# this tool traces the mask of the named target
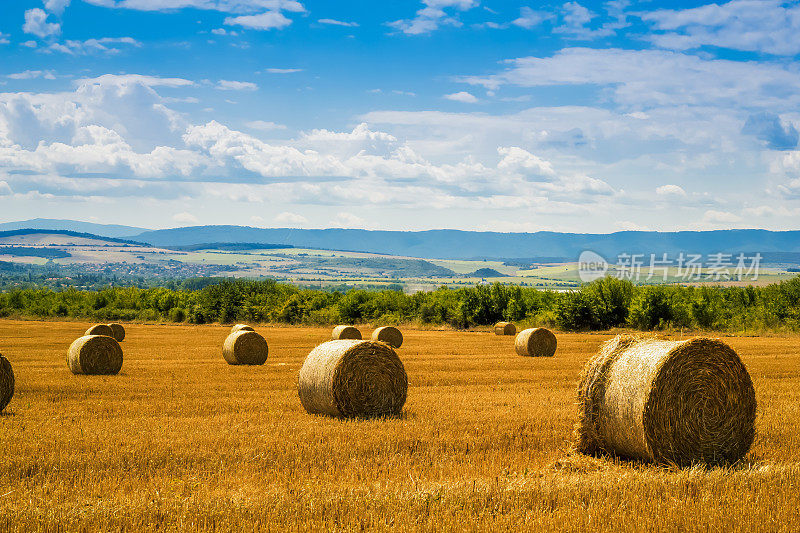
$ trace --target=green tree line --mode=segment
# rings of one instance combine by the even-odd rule
[[[761,287],[728,287],[640,286],[608,276],[566,293],[500,284],[451,289],[447,288],[407,295],[398,290],[351,290],[346,292],[305,289],[273,281],[223,280],[196,280],[165,287],[118,287],[95,290],[36,288],[13,289],[0,293],[0,316],[42,318],[68,317],[98,320],[164,321],[197,323],[268,322],[316,325],[340,323],[360,323],[449,325],[458,328],[492,324],[501,320],[513,321],[523,325],[546,325],[569,331],[603,330],[619,326],[644,330],[678,328],[741,331],[800,331],[800,278]]]

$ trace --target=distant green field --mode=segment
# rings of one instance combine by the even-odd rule
[[[300,284],[308,284],[320,287],[346,285],[355,287],[364,286],[376,287],[402,284],[408,291],[431,290],[441,286],[457,287],[497,281],[502,283],[559,290],[581,285],[577,263],[546,264],[524,269],[507,265],[499,261],[401,258],[377,254],[294,248],[251,250],[244,252],[209,250],[160,254],[135,252],[153,261],[177,260],[183,263],[230,266],[232,270],[226,274],[238,277],[273,277]],[[649,267],[643,266],[638,281],[642,283],[723,283],[729,281],[709,279],[706,271],[701,271],[701,279],[686,279],[674,268],[668,269],[666,281],[660,269],[649,277]],[[747,281],[741,283],[765,284],[792,278],[795,274],[779,269],[762,268],[757,282]],[[493,269],[504,276],[494,278],[466,277],[479,269]],[[613,264],[609,270],[609,275],[621,275]]]
[[[492,282],[558,290],[576,287],[581,284],[577,263],[535,264],[523,267],[490,260],[467,260],[425,259],[356,252],[293,248],[275,248],[242,250],[200,249],[192,251],[168,250],[143,246],[129,247],[92,244],[69,247],[70,257],[56,257],[66,255],[59,244],[39,243],[48,246],[45,250],[56,258],[52,263],[90,272],[106,272],[153,277],[229,276],[251,278],[272,278],[305,286],[324,287],[396,287],[401,284],[406,291],[429,290],[442,286],[459,287]],[[788,279],[796,275],[780,268],[762,268],[758,280],[737,282],[709,277],[707,270],[702,271],[699,279],[685,279],[676,268],[668,269],[666,279],[659,268],[651,277],[648,265],[642,265],[638,279],[634,276],[631,280],[638,283],[723,284],[766,284]],[[31,265],[44,265],[48,260],[43,257],[19,257],[14,253],[3,256],[7,262]],[[621,276],[617,266],[611,264],[608,275]],[[469,275],[477,272],[483,276]]]

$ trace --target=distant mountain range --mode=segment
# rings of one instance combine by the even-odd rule
[[[374,231],[355,229],[268,229],[240,226],[201,226],[156,230],[64,220],[35,219],[35,220],[0,224],[0,230],[31,228],[70,230],[149,243],[161,247],[192,246],[207,243],[245,243],[251,247],[260,243],[272,247],[279,245],[307,248],[366,252],[425,258],[460,259],[495,259],[551,262],[558,259],[575,261],[583,250],[591,250],[611,260],[624,253],[667,254],[674,255],[680,252],[701,254],[751,252],[769,253],[772,258],[795,257],[800,253],[800,231],[736,230],[664,232],[627,231],[608,234],[585,234],[549,232],[517,233],[477,232],[454,230],[437,230],[410,232],[394,231]]]
[[[98,240],[105,242],[111,242],[119,244],[138,245],[144,245],[148,244],[127,239],[123,239],[84,232],[80,232],[68,230],[54,229],[45,229],[39,228],[35,229],[27,228],[19,229],[0,231],[0,239],[25,235],[25,236],[38,234],[43,235],[55,234],[64,236]]]
[[[525,258],[530,262],[535,262],[540,258],[549,261],[558,258],[575,262],[582,251],[591,250],[611,260],[624,253],[662,254],[667,253],[673,256],[680,252],[703,254],[748,252],[800,252],[800,231],[737,230],[665,232],[626,231],[609,234],[583,234],[547,232],[519,233],[476,232],[453,230],[434,230],[418,232],[384,231],[373,231],[354,229],[326,229],[318,230],[286,229],[265,229],[236,226],[201,226],[143,232],[130,238],[164,247],[212,242],[258,242],[347,251],[357,251],[426,258],[457,259],[504,259]]]
[[[147,228],[143,228],[120,225],[99,224],[95,223],[60,219],[37,218],[24,221],[0,223],[0,231],[5,231],[23,229],[40,229],[63,230],[116,238],[125,238],[137,235],[148,230]]]

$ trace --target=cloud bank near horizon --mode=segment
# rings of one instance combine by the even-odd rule
[[[216,18],[195,35],[214,46],[223,38],[230,53],[249,56],[254,48],[280,46],[269,36],[277,32],[350,32],[330,39],[354,39],[371,24],[346,12],[323,11],[307,3],[279,0],[50,0],[26,7],[17,28],[0,26],[0,42],[21,59],[35,53],[41,65],[2,73],[0,91],[0,202],[9,203],[8,213],[34,209],[67,216],[91,206],[107,222],[135,223],[142,204],[152,209],[156,227],[176,222],[244,223],[408,229],[455,227],[506,231],[654,229],[704,229],[722,227],[796,227],[800,221],[800,112],[800,70],[794,60],[800,46],[791,29],[800,18],[798,3],[744,0],[678,10],[618,1],[592,7],[569,1],[550,13],[521,4],[503,12],[476,0],[426,0],[407,16],[379,22],[376,42],[433,39],[446,31],[454,35],[525,32],[560,39],[561,48],[515,56],[513,40],[496,51],[497,61],[466,65],[425,78],[407,72],[420,87],[415,90],[361,86],[359,100],[344,100],[352,111],[343,114],[329,110],[342,98],[334,84],[347,81],[319,66],[295,62],[225,70],[214,80],[193,69],[128,70],[138,57],[158,52],[178,59],[200,43],[156,44],[144,36],[68,38],[71,10],[96,9],[178,18],[189,10]],[[71,67],[64,57],[82,55],[97,57],[93,75]],[[290,95],[297,102],[321,106],[306,114],[271,104]]]

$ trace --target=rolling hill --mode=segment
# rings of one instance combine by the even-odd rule
[[[521,263],[575,261],[583,250],[591,250],[611,260],[621,254],[669,254],[673,257],[680,252],[700,254],[754,252],[769,254],[773,261],[795,263],[800,255],[800,231],[774,231],[754,229],[733,230],[664,232],[625,231],[608,234],[590,234],[546,232],[523,233],[476,232],[459,230],[399,231],[376,231],[356,229],[314,229],[260,228],[230,225],[186,227],[156,230],[143,230],[135,227],[51,219],[1,223],[0,230],[28,227],[75,231],[148,243],[158,247],[183,249],[212,243],[218,248],[226,244],[266,248],[279,246],[372,253],[421,258],[454,259],[492,259],[511,260],[525,258]]]
[[[60,219],[37,218],[28,220],[0,223],[0,231],[4,231],[24,229],[42,229],[72,231],[82,233],[87,233],[106,237],[121,238],[130,237],[148,230],[146,228],[118,225],[106,224]]]

